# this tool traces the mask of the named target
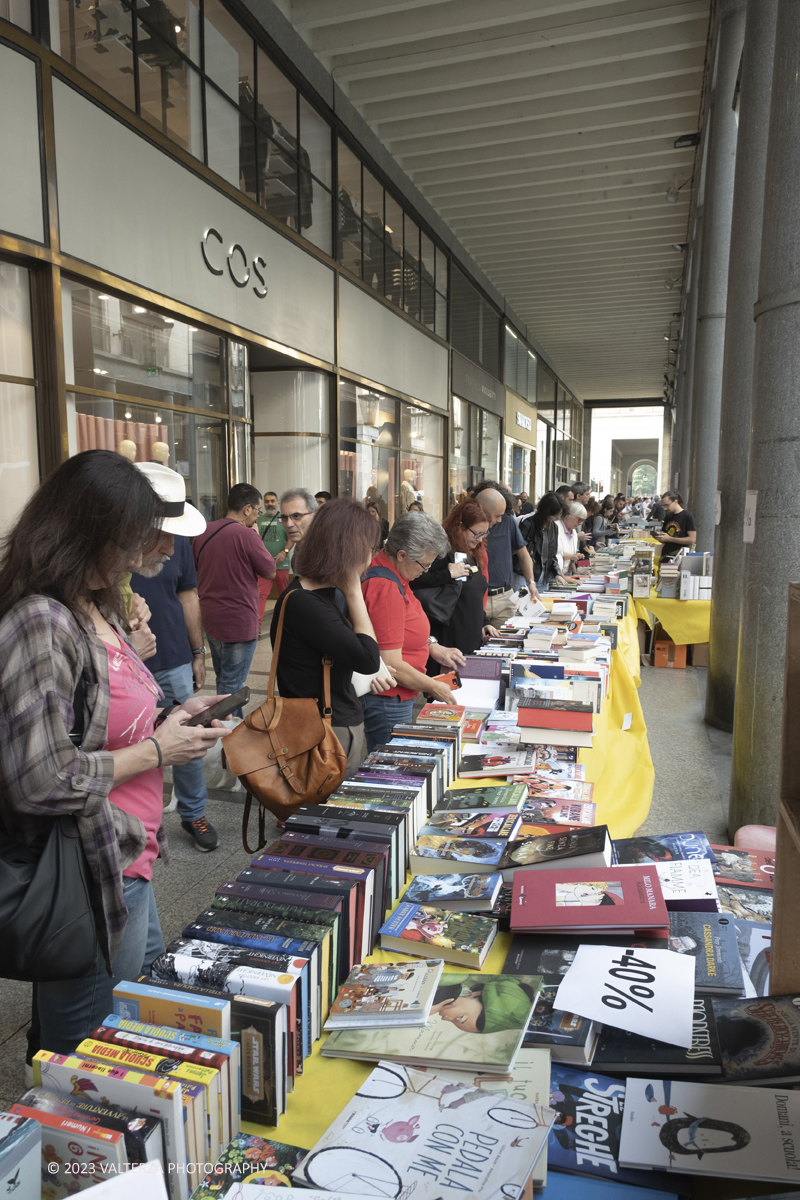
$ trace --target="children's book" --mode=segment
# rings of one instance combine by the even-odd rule
[[[545,871],[517,871],[514,875],[511,926],[513,930],[543,933],[590,931],[629,932],[668,928],[668,915],[655,867],[624,868],[571,868],[561,865],[557,869]]]
[[[124,1137],[128,1164],[158,1162],[164,1169],[163,1133],[160,1120],[156,1116],[104,1104],[100,1100],[74,1095],[59,1094],[40,1087],[29,1088],[20,1098],[19,1104],[31,1109],[35,1109],[61,1116],[71,1116],[80,1121],[121,1132]]]
[[[464,912],[451,912],[437,908],[401,902],[380,931],[382,949],[402,953],[408,953],[443,959],[461,966],[481,969],[497,935],[498,925],[492,918]]]
[[[800,1135],[800,1093],[787,1089],[742,1088],[650,1078],[627,1081],[624,1116],[620,1145],[620,1163],[628,1168],[663,1169],[699,1176],[710,1175],[769,1182],[796,1183],[798,1171],[796,1149]]]
[[[490,1072],[509,1069],[513,1065],[541,986],[539,976],[466,974],[448,971],[443,975],[434,997],[430,1018],[423,1028],[406,1029],[336,1031],[329,1036],[322,1049],[322,1055],[376,1061],[384,1059],[439,1068],[468,1069]]]
[[[451,705],[440,703],[429,703],[423,706],[416,719],[417,724],[442,724],[460,729],[463,725],[467,708],[460,705]]]
[[[328,1030],[350,1028],[401,1026],[418,1026],[426,1023],[444,965],[440,957],[428,962],[400,961],[385,963],[361,964],[354,967],[336,998],[324,1028]]]
[[[414,1195],[415,1200],[435,1200],[453,1190],[479,1200],[518,1195],[531,1175],[544,1148],[555,1114],[547,1106],[530,1104],[513,1096],[503,1096],[396,1063],[381,1062],[295,1171],[294,1182],[307,1187],[348,1192],[358,1190],[360,1180],[369,1181],[372,1194],[386,1196]]]
[[[113,1012],[121,1016],[133,1020],[190,1031],[224,1039],[230,1038],[230,1024],[231,1004],[228,998],[217,995],[192,994],[188,992],[166,991],[159,986],[153,986],[141,980],[136,982],[124,980],[116,984],[113,990]]]
[[[685,833],[667,834],[657,836],[642,836],[614,841],[614,865],[666,862],[685,859],[700,859],[705,858],[715,862],[715,855],[705,834],[699,831]]]
[[[772,888],[775,869],[775,854],[761,851],[729,846],[712,844],[712,849],[716,858],[716,862],[713,867],[713,873],[718,884],[727,884],[764,889]]]
[[[108,1128],[82,1120],[73,1113],[66,1116],[16,1103],[11,1106],[11,1114],[34,1120],[41,1126],[42,1144],[42,1167],[41,1193],[49,1200],[64,1200],[105,1180],[123,1176],[128,1164],[124,1135],[120,1130]],[[39,1195],[39,1191],[27,1193],[31,1200]]]
[[[458,911],[489,912],[495,903],[503,882],[500,872],[489,875],[465,875],[459,874],[437,875],[419,875],[413,878],[402,897],[407,903],[427,905]]]
[[[251,1134],[241,1132],[236,1134],[221,1155],[212,1170],[206,1174],[192,1196],[192,1200],[219,1200],[226,1197],[238,1197],[240,1188],[249,1181],[259,1189],[259,1196],[273,1187],[287,1188],[292,1186],[292,1177],[297,1166],[307,1154],[307,1150],[277,1142]]]

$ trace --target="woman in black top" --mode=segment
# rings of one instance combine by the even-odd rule
[[[557,559],[558,542],[557,519],[561,517],[564,508],[560,499],[555,493],[549,492],[541,496],[534,513],[520,522],[520,532],[524,538],[534,566],[534,578],[540,591],[547,590],[553,582],[563,582],[558,574]]]
[[[280,613],[287,602],[277,673],[279,694],[288,698],[314,697],[323,708],[323,656],[331,656],[331,691],[332,725],[347,756],[346,778],[353,774],[365,756],[364,714],[352,683],[353,672],[371,674],[380,668],[380,656],[373,628],[363,598],[360,577],[367,570],[380,539],[380,526],[366,509],[355,500],[344,498],[325,503],[316,513],[294,555],[295,580],[276,602],[269,633],[273,647]],[[335,598],[337,589],[342,593],[348,609],[349,621],[343,616]]]
[[[485,511],[476,501],[469,499],[456,506],[442,523],[451,547],[448,555],[435,559],[429,570],[410,582],[411,589],[417,593],[430,622],[431,634],[439,642],[469,655],[481,647],[486,637],[496,635],[496,630],[485,622],[485,598],[488,587],[486,551],[484,541],[489,529],[489,522]],[[429,675],[439,674],[442,668],[430,657],[427,670]],[[435,599],[436,607],[431,606],[431,597],[425,595],[425,589],[442,589]],[[441,618],[440,606],[451,613],[446,621]],[[466,557],[466,561],[454,561],[457,551]],[[453,608],[451,589],[457,589]]]

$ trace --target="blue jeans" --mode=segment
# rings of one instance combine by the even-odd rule
[[[233,694],[246,684],[258,639],[244,642],[220,642],[207,634],[216,680],[217,693],[222,695]],[[241,707],[233,712],[240,719],[243,715]]]
[[[204,816],[208,798],[203,769],[203,759],[195,759],[183,765],[173,765],[173,788],[179,814],[184,821],[196,821]],[[158,671],[153,674],[164,693],[167,703],[181,704],[194,695],[194,683],[191,664],[184,664],[173,668]]]
[[[371,753],[375,746],[389,742],[394,724],[409,723],[412,719],[414,702],[413,698],[404,700],[397,697],[385,697],[369,693],[361,697],[361,701],[364,714],[364,726],[368,753]]]
[[[113,1011],[112,988],[122,980],[136,981],[143,971],[148,973],[153,961],[165,948],[157,912],[154,894],[150,880],[126,877],[123,882],[128,918],[121,946],[112,963],[112,975],[108,976],[102,955],[99,950],[94,971],[78,979],[37,984],[35,993],[40,1029],[41,1048],[60,1054],[71,1054],[77,1045]]]

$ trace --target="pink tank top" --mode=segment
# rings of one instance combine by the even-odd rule
[[[159,696],[159,689],[149,672],[126,645],[120,641],[121,649],[105,643],[109,660],[110,701],[106,750],[115,750],[139,743],[153,733],[153,719]],[[157,831],[161,827],[163,811],[163,768],[152,768],[113,788],[109,794],[109,800],[123,810],[138,817],[144,825],[147,835],[146,847],[140,857],[123,872],[124,876],[152,879],[153,863],[158,855]]]

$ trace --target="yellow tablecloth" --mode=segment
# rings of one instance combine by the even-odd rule
[[[706,600],[691,600],[661,599],[651,592],[651,597],[647,600],[638,599],[633,602],[637,618],[644,620],[652,629],[654,616],[675,644],[685,645],[709,642],[709,634],[711,602]]]
[[[594,798],[597,804],[597,824],[609,824],[611,838],[630,837],[647,816],[652,796],[654,773],[642,711],[637,691],[641,679],[636,617],[631,604],[627,618],[619,623],[618,648],[612,655],[609,694],[596,721],[593,749],[580,751],[580,761],[585,762],[587,779],[595,783]],[[305,1063],[304,1070],[288,1100],[287,1111],[277,1128],[270,1129],[245,1123],[244,1130],[310,1150],[372,1070],[375,1064],[343,1059],[323,1059],[321,1052],[325,1034]],[[482,970],[487,974],[500,974],[511,943],[511,934],[499,934]],[[368,961],[396,961],[398,954],[377,950]],[[488,785],[505,783],[505,779],[481,781]],[[632,717],[629,730],[622,730],[628,714]],[[471,786],[475,781],[465,779],[462,786]],[[463,968],[446,966],[445,970],[459,971]]]

